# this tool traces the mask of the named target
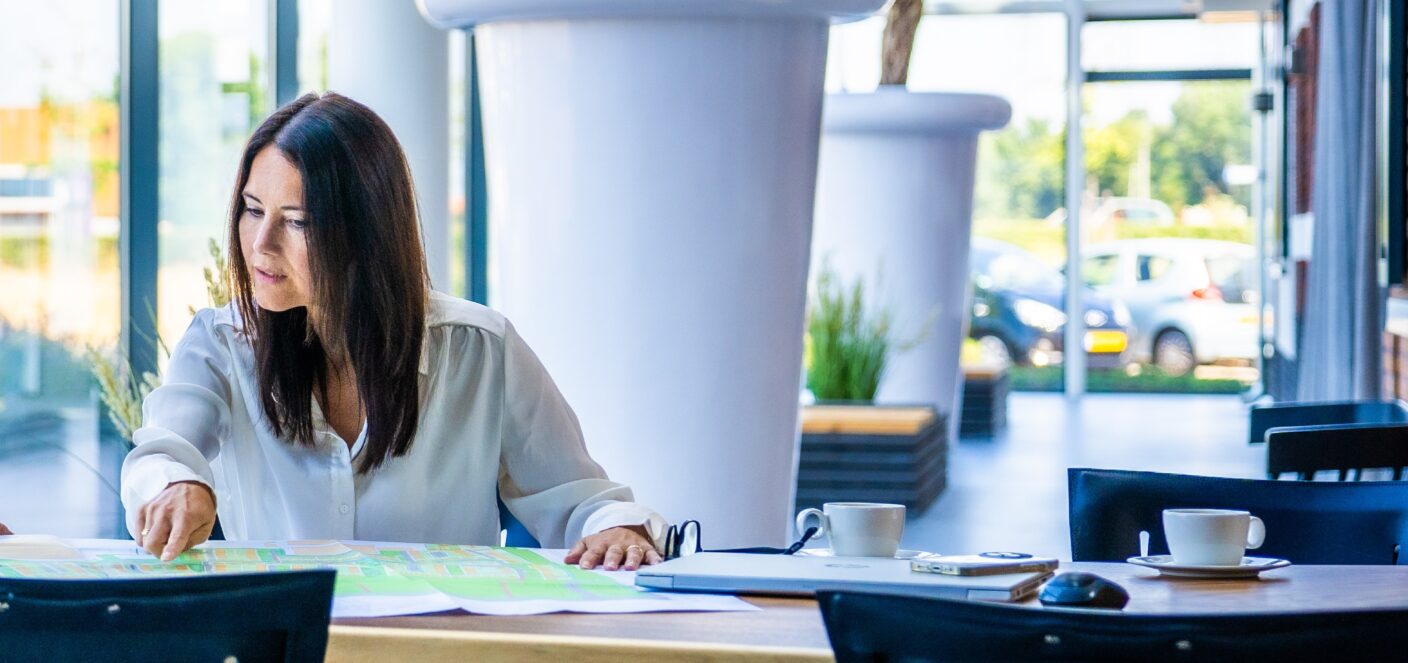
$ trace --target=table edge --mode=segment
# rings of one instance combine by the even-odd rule
[[[658,656],[664,654],[696,660],[756,660],[808,662],[835,661],[830,648],[789,647],[769,645],[747,645],[697,641],[655,640],[571,635],[507,633],[502,632],[343,625],[331,624],[329,628],[328,661],[376,660],[385,647],[404,652],[407,646],[417,647],[421,660],[461,660],[465,644],[474,644],[479,655],[521,652],[530,648],[540,654],[555,651],[572,654],[574,661],[619,660],[623,656]]]

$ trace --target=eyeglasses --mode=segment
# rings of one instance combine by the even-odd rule
[[[678,525],[671,525],[667,530],[664,547],[664,558],[668,560],[696,553],[701,551],[700,526],[698,520],[688,520]]]
[[[664,546],[664,559],[669,560],[701,552],[705,552],[702,545],[701,526],[697,520],[687,520],[678,525],[671,525],[667,530]],[[715,550],[710,552],[771,554],[792,555],[799,550],[820,530],[817,526],[807,528],[801,538],[786,548],[762,547],[753,547]]]

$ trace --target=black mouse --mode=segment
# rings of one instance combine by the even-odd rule
[[[1057,575],[1044,586],[1039,595],[1039,601],[1044,605],[1064,607],[1084,607],[1122,609],[1128,602],[1129,598],[1128,592],[1118,584],[1102,577],[1088,572],[1068,572]]]

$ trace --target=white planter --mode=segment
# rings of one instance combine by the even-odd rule
[[[590,452],[608,471],[671,520],[699,519],[707,547],[781,544],[789,536],[798,438],[796,400],[829,17],[877,10],[882,0],[556,1],[422,0],[424,13],[443,24],[476,24],[491,222],[491,303],[508,315],[548,368],[581,420]]]
[[[884,88],[869,94],[827,95],[819,173],[813,256],[814,274],[826,255],[838,274],[849,281],[863,275],[869,291],[880,281],[880,299],[893,311],[896,337],[913,337],[928,319],[930,331],[921,345],[891,357],[877,394],[877,402],[934,404],[949,416],[949,437],[955,439],[961,393],[959,355],[967,330],[970,293],[968,267],[977,138],[980,131],[1004,126],[1010,118],[1010,105],[1002,99],[991,95],[926,93]]]

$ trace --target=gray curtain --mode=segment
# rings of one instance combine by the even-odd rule
[[[1377,399],[1380,389],[1383,295],[1378,276],[1378,242],[1376,230],[1376,155],[1377,20],[1380,0],[1333,0],[1321,3],[1322,16],[1315,132],[1315,158],[1312,204],[1314,227],[1306,296],[1306,308],[1300,346],[1298,392],[1299,400]]]

